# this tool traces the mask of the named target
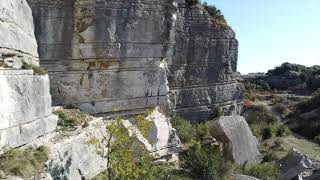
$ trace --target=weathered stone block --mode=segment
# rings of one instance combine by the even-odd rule
[[[243,164],[247,162],[250,163],[256,163],[261,161],[261,155],[257,147],[258,141],[256,137],[252,133],[244,117],[240,116],[223,116],[217,120],[210,123],[209,127],[209,131],[212,136],[218,140],[222,145],[223,152],[225,159],[233,161],[238,164]]]

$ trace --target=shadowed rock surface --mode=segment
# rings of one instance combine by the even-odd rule
[[[50,71],[51,85],[51,91],[55,105],[71,105],[93,114],[108,113],[113,112],[115,108],[128,114],[138,112],[157,105],[164,106],[169,106],[171,110],[191,120],[208,119],[215,104],[223,105],[237,104],[243,97],[243,86],[236,82],[237,49],[238,45],[234,32],[228,27],[217,26],[200,6],[187,7],[183,0],[142,0],[102,1],[98,0],[58,1],[28,0],[32,8],[36,27],[36,35],[39,45],[40,63]]]
[[[289,180],[294,179],[294,178],[299,176],[299,174],[311,167],[312,163],[307,157],[300,152],[294,149],[292,150],[291,150],[287,156],[279,161],[281,169],[280,172],[280,179],[283,180]]]

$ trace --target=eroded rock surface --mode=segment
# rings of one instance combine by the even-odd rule
[[[223,116],[217,120],[210,123],[209,127],[209,131],[210,135],[217,139],[222,145],[223,152],[225,159],[233,161],[238,164],[243,164],[247,162],[250,163],[256,163],[261,161],[261,155],[257,147],[258,141],[256,137],[252,133],[244,117],[240,116]]]
[[[123,0],[119,1],[109,0],[102,1],[86,0],[69,1],[28,0],[32,8],[36,27],[36,35],[39,45],[41,64],[49,69],[51,81],[51,90],[55,105],[71,105],[93,114],[102,113],[110,113],[115,109],[129,113],[160,105],[165,106],[170,105],[170,109],[190,120],[202,120],[208,118],[214,105],[227,105],[236,104],[243,98],[243,86],[236,82],[235,76],[237,61],[237,50],[238,44],[233,31],[228,27],[217,27],[206,12],[200,7],[187,7],[183,0]]]

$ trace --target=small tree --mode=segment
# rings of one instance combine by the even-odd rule
[[[151,168],[152,164],[151,158],[148,154],[147,150],[140,144],[136,138],[135,130],[130,131],[123,125],[122,119],[118,115],[111,124],[106,127],[107,132],[109,136],[107,140],[107,154],[106,152],[108,178],[109,180],[116,179],[141,179],[141,177],[146,177],[150,176],[150,172],[147,170]],[[148,123],[144,122],[149,120],[139,118],[140,128],[145,130],[150,127]]]

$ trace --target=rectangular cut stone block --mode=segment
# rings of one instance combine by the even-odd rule
[[[13,71],[17,72],[17,75],[12,74],[12,71],[8,71],[10,75],[0,75],[0,130],[26,123],[31,122],[37,119],[48,116],[52,115],[51,102],[51,96],[49,92],[49,80],[48,76],[43,76],[25,75],[22,73],[23,71]]]
[[[49,132],[54,131],[56,127],[58,118],[53,115],[45,117],[41,118],[40,118],[28,123],[24,124],[20,124],[17,126],[12,127],[5,129],[0,130],[0,153],[1,155],[1,150],[4,150],[1,148],[10,147],[18,147],[23,145],[29,143],[38,137],[39,137],[48,133]]]

